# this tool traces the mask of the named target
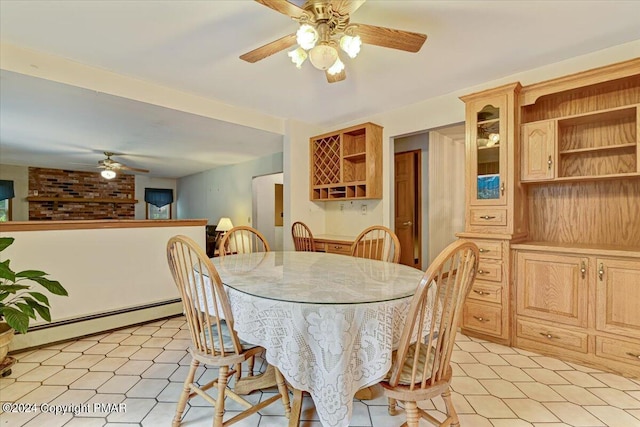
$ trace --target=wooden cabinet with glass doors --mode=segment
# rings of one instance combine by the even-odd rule
[[[472,291],[465,304],[461,326],[464,333],[505,344],[510,344],[510,296],[509,281],[511,266],[509,254],[510,242],[526,232],[523,214],[526,201],[514,177],[519,170],[516,125],[516,108],[520,84],[515,83],[462,97],[466,107],[466,210],[465,231],[457,236],[475,242],[480,250],[480,265]]]
[[[467,131],[466,154],[467,213],[465,231],[495,234],[516,234],[526,232],[522,218],[523,206],[520,202],[523,198],[519,187],[515,183],[515,175],[519,168],[519,163],[514,160],[519,155],[516,128],[516,106],[520,83],[515,83],[460,98],[466,103],[466,127]]]

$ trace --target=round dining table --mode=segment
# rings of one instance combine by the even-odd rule
[[[300,391],[307,391],[314,402],[319,419],[324,426],[347,427],[351,418],[354,396],[358,390],[377,383],[384,378],[391,366],[393,348],[397,348],[412,297],[424,273],[409,266],[374,260],[320,252],[261,252],[230,255],[211,259],[226,287],[234,318],[234,329],[242,340],[265,348],[267,361],[278,368],[300,397]]]

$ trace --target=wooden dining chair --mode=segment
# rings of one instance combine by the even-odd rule
[[[381,384],[385,394],[389,399],[389,414],[395,415],[396,399],[404,402],[408,427],[418,427],[420,417],[438,426],[459,426],[459,421],[451,397],[450,386],[452,371],[450,360],[455,340],[459,318],[462,312],[465,299],[469,293],[476,275],[478,265],[479,251],[474,243],[459,240],[451,244],[437,256],[426,271],[413,297],[397,350],[393,355],[392,367],[387,377]],[[441,422],[417,406],[417,402],[433,398],[442,395],[446,408],[447,418]]]
[[[351,254],[356,257],[373,259],[396,263],[400,261],[400,243],[398,238],[393,231],[383,226],[377,225],[369,227],[361,232],[355,240],[351,247]]]
[[[225,234],[221,240],[219,248],[220,257],[231,254],[251,253],[256,252],[270,252],[270,247],[264,235],[257,230],[249,226],[235,226]]]
[[[241,342],[233,328],[234,320],[230,304],[217,270],[202,248],[191,238],[179,235],[171,238],[167,245],[167,259],[173,278],[181,296],[184,312],[189,328],[192,344],[189,349],[192,360],[177,406],[176,412],[172,423],[173,427],[179,426],[188,400],[200,396],[215,407],[214,427],[222,427],[231,425],[249,416],[277,400],[282,400],[286,416],[290,417],[290,408],[288,391],[281,373],[275,368],[278,393],[255,405],[249,402],[228,388],[228,380],[235,371],[235,367],[261,352],[264,348]],[[194,381],[196,370],[200,364],[218,367],[218,377],[204,385],[200,386]],[[247,409],[223,422],[226,396]],[[213,397],[205,392],[213,387],[217,387],[217,398]]]
[[[292,234],[294,245],[296,251],[306,251],[315,252],[315,243],[313,235],[311,231],[305,223],[297,221],[293,223],[292,228]]]

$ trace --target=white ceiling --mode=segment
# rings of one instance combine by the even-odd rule
[[[347,80],[328,85],[322,72],[305,63],[300,71],[295,68],[284,51],[251,65],[237,58],[244,53],[296,30],[297,24],[289,18],[253,1],[26,1],[0,1],[0,42],[49,54],[163,86],[283,119],[291,118],[323,126],[343,123],[520,72],[627,42],[640,39],[640,1],[398,1],[369,0],[351,16],[353,21],[428,34],[423,50],[416,54],[365,45],[357,59],[345,59]],[[281,135],[11,72],[0,73],[0,163],[25,164],[68,168],[73,164],[94,165],[101,157],[101,151],[108,150],[126,154],[117,159],[129,165],[151,169],[157,176],[178,177],[282,150]]]

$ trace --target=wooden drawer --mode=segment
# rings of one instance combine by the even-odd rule
[[[516,335],[521,338],[545,344],[563,348],[583,353],[587,353],[588,349],[588,334],[547,325],[520,319],[516,320]]]
[[[502,249],[502,241],[487,240],[473,239],[472,241],[478,246],[480,254],[480,259],[503,260]]]
[[[640,364],[640,343],[620,340],[607,337],[596,336],[596,345],[595,352],[597,356],[620,361]]]
[[[480,332],[495,335],[501,335],[502,331],[502,306],[487,305],[469,301],[467,301],[464,306],[463,313],[463,328],[468,328]]]
[[[507,222],[507,213],[506,209],[487,209],[471,208],[470,211],[470,221],[471,225],[485,226],[488,225],[502,226],[506,226]]]
[[[477,279],[498,282],[502,282],[502,263],[498,262],[489,262],[480,260],[479,265],[476,277]]]
[[[337,243],[329,242],[325,244],[325,252],[339,254],[347,255],[351,255],[351,246],[350,244],[342,243]]]
[[[497,284],[487,283],[476,281],[473,286],[471,291],[468,296],[469,299],[501,304],[502,292],[502,286]]]

